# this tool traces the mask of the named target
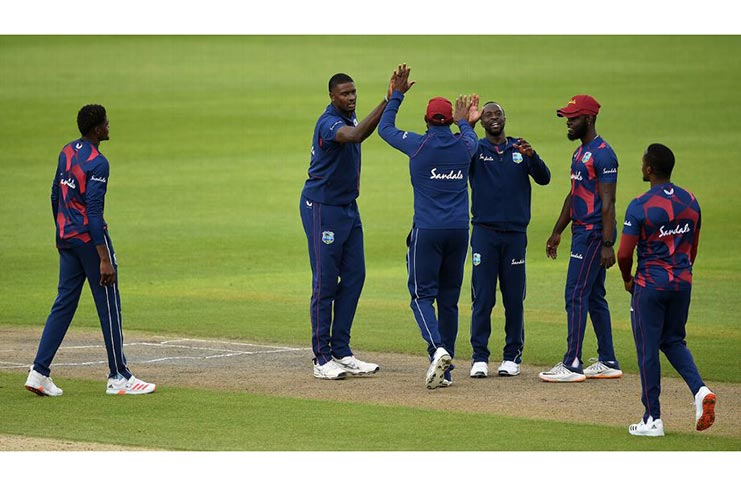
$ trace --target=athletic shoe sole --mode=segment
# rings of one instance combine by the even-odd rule
[[[366,371],[354,370],[340,365],[337,366],[341,366],[345,373],[346,373],[350,376],[359,376],[357,377],[366,376],[370,376],[378,372],[380,368],[380,367],[375,369],[371,371]]]
[[[663,430],[657,431],[649,430],[643,431],[633,430],[629,428],[629,433],[634,436],[651,437],[659,437],[664,436],[664,434]]]
[[[487,374],[486,374],[482,372],[479,372],[469,376],[472,378],[476,378],[478,379],[487,377]]]
[[[111,390],[107,389],[105,394],[118,396],[121,395],[141,395],[154,393],[156,390],[156,385],[151,391],[137,390],[128,390],[130,391],[122,390]]]
[[[568,383],[583,382],[586,380],[586,376],[582,375],[574,377],[564,378],[556,378],[548,376],[545,377],[539,374],[540,379],[545,382],[558,383]]]
[[[426,377],[426,385],[428,389],[434,389],[442,386],[444,379],[444,375],[445,371],[449,368],[452,362],[452,359],[450,355],[442,355],[439,359],[434,365],[434,372]]]
[[[623,374],[622,370],[615,370],[613,371],[600,373],[595,375],[585,375],[587,379],[613,379],[622,378]]]
[[[696,426],[696,431],[702,431],[708,429],[714,422],[715,418],[715,414],[714,410],[717,399],[715,393],[710,393],[703,399],[702,403],[703,411],[701,416],[698,420]]]
[[[497,375],[507,377],[517,376],[521,373],[519,371],[515,373],[509,373],[508,371],[504,370],[500,370]]]
[[[326,376],[324,375],[320,375],[314,374],[314,377],[318,379],[333,380],[340,380],[344,379],[348,376],[346,372],[342,372],[344,373],[339,374],[335,377]]]
[[[44,397],[48,396],[44,391],[43,387],[35,388],[29,385],[25,385],[25,388],[29,391],[36,394],[37,395]]]

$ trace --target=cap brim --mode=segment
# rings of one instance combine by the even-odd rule
[[[561,109],[557,110],[557,116],[560,117],[573,118],[581,115],[585,113],[580,109],[572,110],[569,111],[566,107]]]

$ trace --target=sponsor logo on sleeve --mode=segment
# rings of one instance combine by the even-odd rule
[[[583,180],[583,177],[580,171],[578,171],[575,173],[572,172],[570,177],[572,180],[581,181]]]
[[[612,169],[603,168],[603,172],[602,170],[603,175],[606,174],[617,174],[618,170],[617,168],[610,168]]]
[[[522,259],[517,260],[512,258],[511,265],[523,265],[525,264],[525,260],[523,257]]]
[[[581,260],[583,260],[583,255],[578,253],[572,253],[574,252],[570,253],[570,257],[573,258]]]
[[[107,180],[105,177],[102,177],[92,176],[90,180],[96,182],[100,182],[104,183],[108,181]]]

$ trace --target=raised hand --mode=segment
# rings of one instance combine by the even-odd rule
[[[455,103],[455,107],[453,117],[455,121],[464,120],[468,120],[468,115],[472,105],[473,95],[459,95],[456,99]]]
[[[410,81],[409,77],[411,69],[405,64],[403,64],[398,66],[392,75],[390,83],[389,90],[391,93],[395,90],[405,94],[416,82],[415,80]]]
[[[473,127],[481,118],[481,112],[479,106],[480,99],[479,95],[475,94],[472,95],[471,106],[469,110],[467,119],[469,124]]]

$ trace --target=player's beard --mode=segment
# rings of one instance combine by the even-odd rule
[[[576,129],[572,132],[567,132],[567,138],[572,141],[580,139],[585,135],[586,135],[587,130],[587,126],[583,124],[580,128]]]

